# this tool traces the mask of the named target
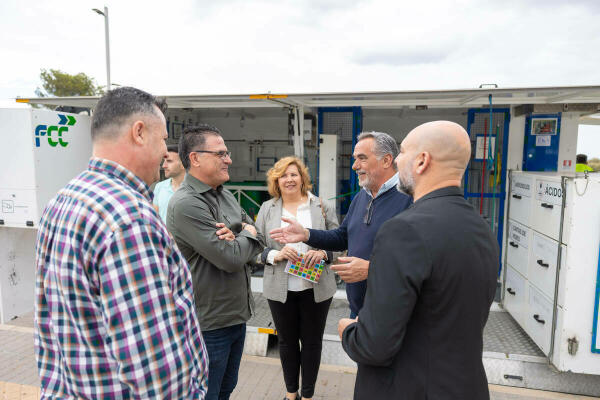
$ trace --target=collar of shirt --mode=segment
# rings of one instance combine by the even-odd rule
[[[223,189],[223,185],[220,185],[215,189],[196,178],[190,174],[186,172],[183,182],[191,186],[193,189],[199,193],[204,193],[213,190],[216,194],[221,193]]]
[[[413,204],[417,204],[429,199],[433,198],[449,196],[459,196],[463,197],[464,195],[460,187],[454,186],[447,186],[430,192],[419,199]]]
[[[394,175],[387,181],[381,186],[378,192],[374,198],[376,198],[389,190],[397,185],[399,180],[398,179],[398,174],[394,172]],[[369,196],[373,197],[370,191],[366,188],[363,189],[366,191]]]
[[[92,157],[88,164],[88,169],[91,171],[95,171],[123,181],[126,184],[143,195],[149,202],[153,202],[153,194],[148,185],[144,182],[132,172],[127,169],[123,166],[114,161],[96,157]]]

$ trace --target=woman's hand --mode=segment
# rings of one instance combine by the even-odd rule
[[[285,245],[274,258],[274,262],[279,262],[284,260],[288,260],[294,262],[299,258],[298,252],[293,248],[290,246]]]
[[[310,268],[317,264],[322,260],[326,259],[326,252],[323,250],[309,250],[305,255],[304,257],[305,261],[305,266]]]

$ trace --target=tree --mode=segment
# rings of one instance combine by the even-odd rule
[[[44,97],[55,96],[59,97],[72,96],[87,96],[100,95],[104,93],[103,87],[96,85],[94,79],[83,73],[72,75],[56,69],[42,69],[40,74],[43,90],[38,87],[35,92],[39,97]]]
[[[590,158],[592,159],[588,160],[588,165],[596,171],[600,171],[600,159],[598,158]]]

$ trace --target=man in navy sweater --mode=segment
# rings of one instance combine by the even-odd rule
[[[338,329],[344,351],[358,364],[354,400],[396,399],[400,400],[489,400],[488,384],[482,359],[483,333],[495,294],[499,263],[499,245],[489,225],[464,198],[460,183],[471,156],[471,138],[462,126],[450,121],[434,121],[419,126],[411,131],[402,142],[397,162],[400,189],[412,195],[415,201],[409,209],[384,223],[377,234],[373,250],[364,305],[357,319],[340,319]]]
[[[271,237],[281,243],[305,242],[310,246],[325,250],[336,251],[348,250],[348,257],[342,257],[338,259],[341,264],[331,266],[346,283],[346,291],[350,307],[350,317],[355,318],[362,307],[366,291],[369,261],[376,234],[382,224],[408,207],[412,201],[409,196],[396,190],[398,179],[394,160],[398,153],[396,140],[386,133],[376,132],[364,132],[359,135],[353,154],[355,160],[352,167],[358,175],[359,184],[363,189],[354,197],[344,221],[337,229],[329,230],[304,229],[297,221],[281,218],[288,223],[288,227],[275,229],[270,232]]]

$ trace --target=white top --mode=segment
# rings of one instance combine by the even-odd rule
[[[310,199],[315,196],[308,192],[308,199],[306,203],[300,205],[297,210],[297,215],[294,215],[282,207],[282,216],[288,218],[297,220],[303,227],[308,229],[312,228],[312,223],[310,211]],[[294,275],[288,274],[288,291],[301,291],[312,288],[314,287],[314,283],[308,281]],[[309,246],[302,242],[288,244],[288,246],[292,247],[300,253],[304,254],[309,250]],[[267,263],[274,264],[274,258],[279,254],[279,250],[271,250],[268,254],[267,259]],[[281,228],[285,227],[289,224],[281,220]]]

